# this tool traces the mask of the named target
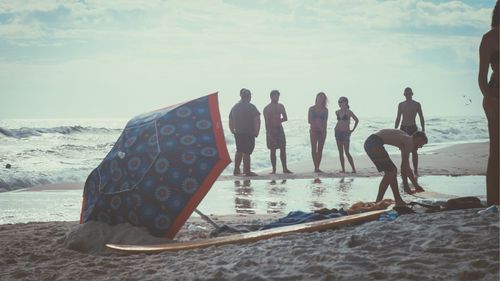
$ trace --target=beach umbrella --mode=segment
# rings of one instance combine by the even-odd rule
[[[207,193],[222,171],[231,162],[227,149],[218,107],[218,94],[214,93],[191,101],[137,116],[129,121],[114,146],[98,167],[93,170],[85,182],[80,223],[91,221],[98,221],[113,225],[127,222],[133,225],[146,227],[152,235],[173,238]]]

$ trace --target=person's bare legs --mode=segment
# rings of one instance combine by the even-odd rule
[[[498,173],[499,169],[499,115],[498,111],[494,112],[487,111],[487,107],[485,107],[485,111],[488,121],[488,127],[490,143],[489,148],[489,155],[488,159],[486,176],[487,194],[487,205],[499,205],[500,198],[499,189],[500,189],[499,182],[499,177]],[[484,102],[483,105],[484,108]]]
[[[402,177],[403,187],[403,189],[406,193],[411,194],[413,193],[408,183],[408,178],[406,177]]]
[[[412,152],[412,159],[414,170],[414,174],[416,178],[417,178],[419,174],[418,171],[418,154],[416,150],[415,150],[413,151]]]
[[[376,202],[382,201],[388,186],[390,186],[393,193],[394,199],[396,203],[396,205],[400,206],[402,205],[406,205],[406,204],[402,199],[399,192],[397,181],[397,171],[396,169],[388,172],[384,172],[384,175],[379,186],[379,189],[377,197]]]
[[[341,141],[336,141],[339,154],[339,158],[341,166],[341,172],[344,173],[345,173],[345,162],[344,157],[343,142]]]
[[[350,165],[351,165],[352,171],[354,173],[356,173],[356,170],[354,164],[353,159],[351,155],[349,150],[350,148],[350,143],[348,142],[344,142],[344,149],[345,153]]]
[[[318,143],[317,136],[314,132],[310,131],[311,152],[312,158],[314,166],[314,169],[315,173],[318,169],[319,170],[317,162],[317,149]]]
[[[322,132],[321,136],[319,138],[318,142],[317,159],[317,172],[322,173],[324,172],[319,169],[322,157],[323,148],[325,143],[326,137],[326,132]]]
[[[233,175],[237,175],[241,174],[240,166],[242,159],[242,153],[240,152],[236,152],[235,155],[235,165],[233,173]]]
[[[270,157],[272,166],[272,170],[271,174],[275,174],[276,172],[276,149],[270,149]]]
[[[287,168],[286,155],[286,147],[284,146],[280,148],[280,157],[283,170],[283,173],[293,173]]]
[[[386,173],[384,173],[384,175],[379,185],[379,188],[376,200],[376,202],[382,201],[386,191],[390,183],[390,176]]]
[[[407,204],[405,203],[401,197],[398,187],[397,178],[397,172],[396,170],[392,172],[390,172],[389,184],[393,193],[393,195],[395,202],[397,206],[403,206]]]
[[[246,153],[242,153],[243,167],[243,172],[245,175],[250,174],[251,171],[250,166],[251,164],[250,155]]]

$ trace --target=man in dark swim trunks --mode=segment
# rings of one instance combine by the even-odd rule
[[[264,108],[263,112],[265,120],[266,132],[266,138],[267,146],[270,151],[270,156],[272,167],[272,174],[276,174],[276,150],[280,148],[280,157],[283,169],[283,173],[293,173],[287,168],[286,157],[286,140],[283,128],[282,123],[288,121],[287,116],[284,105],[280,103],[278,103],[280,94],[278,90],[273,90],[270,94],[271,103]]]
[[[410,152],[416,153],[418,149],[427,143],[427,138],[424,132],[418,131],[411,136],[400,130],[396,129],[383,129],[369,136],[364,144],[364,148],[368,155],[375,165],[379,172],[385,172],[380,184],[378,194],[376,200],[378,202],[382,200],[387,189],[390,185],[397,205],[403,205],[407,204],[402,199],[399,192],[397,180],[397,168],[390,158],[384,147],[385,144],[395,146],[399,148],[401,152],[401,174],[406,182],[408,177],[412,182],[417,192],[425,191],[417,182],[413,174],[409,164],[409,156]],[[413,193],[408,186],[403,186],[406,193]]]
[[[410,136],[418,130],[415,119],[417,114],[419,115],[420,122],[422,130],[421,131],[425,132],[425,124],[421,106],[420,103],[412,99],[413,93],[411,88],[407,87],[404,91],[405,101],[399,103],[398,108],[397,117],[395,123],[395,129],[398,129],[401,119],[402,115],[402,120],[400,129],[405,132]],[[412,159],[415,175],[418,176],[418,155],[416,152],[412,152]],[[407,186],[408,182],[402,181]]]
[[[240,92],[241,99],[231,110],[229,117],[229,127],[235,138],[236,147],[234,175],[238,175],[241,174],[240,167],[241,162],[243,161],[243,172],[245,176],[257,176],[257,174],[251,171],[251,161],[250,157],[255,147],[255,139],[258,135],[260,130],[260,113],[256,107],[251,103],[251,94],[250,90],[243,88]]]

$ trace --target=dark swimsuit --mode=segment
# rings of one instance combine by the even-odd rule
[[[407,133],[407,134],[411,136],[412,135],[417,131],[418,131],[418,127],[415,125],[410,125],[404,126],[406,125],[401,125],[400,130],[401,130]]]
[[[337,120],[340,121],[347,121],[349,120],[349,116],[347,115],[342,115],[344,116],[340,117],[337,112]]]
[[[319,113],[313,110],[311,112],[311,118],[314,119],[319,119],[323,121],[324,119],[325,121],[326,113],[327,112],[319,112]]]
[[[314,119],[319,119],[322,121],[324,121],[326,117],[326,112],[317,112],[313,110],[311,110],[311,118]],[[310,129],[310,132],[314,134],[318,137],[320,138],[323,137],[324,134],[326,134],[326,128],[325,130],[321,130],[315,129],[316,130]]]
[[[335,130],[335,139],[338,141],[349,143],[350,141],[350,132],[348,131],[340,131],[336,129]],[[349,116],[347,114],[340,117],[338,113],[336,113],[338,122],[339,121],[347,121],[349,120]]]
[[[364,144],[364,148],[369,157],[375,165],[379,172],[385,171],[383,172],[390,172],[395,170],[396,166],[390,158],[388,153],[384,147],[384,143],[382,139],[378,135],[372,134],[367,139]]]

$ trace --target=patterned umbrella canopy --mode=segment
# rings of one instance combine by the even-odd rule
[[[214,182],[223,170],[231,161],[227,150],[218,107],[218,95],[214,94],[138,116],[129,121],[115,145],[97,168],[92,171],[85,183],[80,224],[92,220],[104,222],[112,225],[127,222],[137,226],[146,226],[152,235],[173,238],[209,190]]]

